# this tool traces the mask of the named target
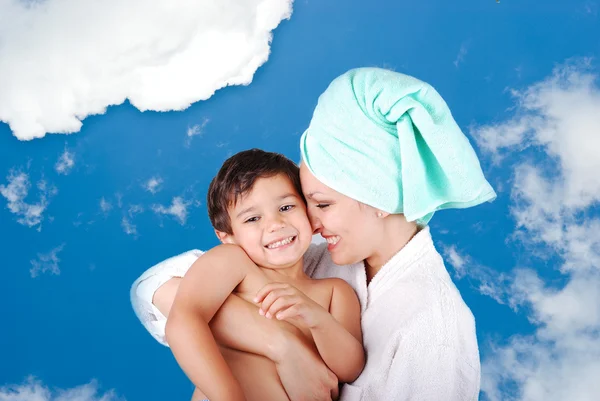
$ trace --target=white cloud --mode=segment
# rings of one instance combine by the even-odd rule
[[[123,196],[122,194],[117,192],[115,195],[115,196],[117,200],[117,205],[120,210],[122,207],[122,202]]]
[[[107,201],[103,196],[100,200],[100,208],[104,214],[108,214],[113,207],[111,203]]]
[[[196,124],[187,128],[187,136],[190,137],[201,135],[203,135],[203,131],[205,127],[208,123],[209,119],[205,118],[201,124]]]
[[[8,185],[0,185],[0,194],[8,201],[7,208],[14,214],[18,216],[17,223],[31,227],[40,226],[43,219],[43,214],[48,205],[48,199],[57,193],[56,187],[48,187],[47,183],[43,180],[38,181],[37,187],[39,200],[35,203],[29,203],[25,201],[31,188],[29,177],[27,173],[11,170],[7,177]]]
[[[142,205],[135,204],[129,206],[128,215],[132,218],[137,214],[143,213],[145,209],[144,208]]]
[[[157,176],[150,178],[147,182],[142,185],[144,189],[145,189],[153,194],[154,194],[160,191],[163,180],[161,177]]]
[[[597,83],[597,77],[589,72],[589,61],[569,63],[556,69],[551,77],[522,91],[512,91],[516,99],[515,117],[493,126],[477,128],[473,133],[482,148],[501,158],[512,152],[522,152],[529,147],[548,155],[541,163],[535,152],[515,165],[511,212],[517,223],[517,238],[528,244],[537,245],[547,252],[563,259],[558,268],[566,285],[543,281],[543,275],[531,269],[517,268],[507,289],[511,304],[528,308],[530,321],[536,326],[535,333],[526,336],[515,335],[502,344],[496,344],[483,363],[482,389],[491,401],[506,400],[541,401],[577,400],[586,401],[596,400],[600,391],[600,306],[600,220],[595,209],[600,200],[600,181],[597,174],[600,167],[600,92]]]
[[[70,152],[66,148],[55,165],[55,170],[60,174],[68,175],[75,164],[74,159],[74,153]]]
[[[193,137],[198,136],[202,137],[204,133],[204,129],[207,124],[208,124],[209,120],[208,118],[204,118],[203,122],[200,124],[196,124],[192,126],[188,127],[187,132],[186,143],[185,141],[186,146],[190,146]]]
[[[124,216],[121,223],[123,229],[126,234],[130,235],[137,236],[137,229],[135,225],[130,222],[128,218]]]
[[[170,206],[166,207],[162,205],[153,205],[152,208],[153,211],[158,214],[170,215],[174,217],[182,226],[186,223],[188,212],[187,208],[191,205],[191,202],[185,200],[181,197],[174,197]]]
[[[457,251],[456,246],[453,245],[448,247],[444,248],[444,253],[446,258],[450,263],[454,267],[457,279],[464,277],[465,273],[465,266],[467,263],[467,257],[462,255]]]
[[[468,51],[467,45],[464,43],[462,43],[456,58],[454,62],[455,67],[458,68],[459,65],[463,63]]]
[[[33,278],[37,277],[41,273],[49,273],[55,275],[59,275],[60,271],[58,253],[62,251],[65,245],[66,244],[61,244],[61,245],[51,250],[49,253],[45,254],[37,253],[37,259],[29,261],[32,266],[30,270],[31,277]]]
[[[103,393],[99,392],[97,381],[93,380],[89,383],[68,389],[56,389],[52,390],[35,378],[31,377],[21,384],[17,384],[7,385],[0,387],[0,401],[125,401],[125,399],[116,395],[114,389]]]
[[[509,289],[507,286],[511,280],[510,276],[478,263],[469,256],[460,252],[455,245],[448,246],[442,245],[441,248],[444,254],[446,262],[450,264],[454,269],[455,273],[454,277],[458,280],[467,277],[473,286],[478,292],[491,298],[502,304],[509,304],[515,310],[515,306],[510,300],[508,294]]]
[[[270,52],[271,31],[284,19],[291,16],[292,0],[249,0],[243,2],[232,0],[195,1],[121,0],[50,0],[35,2],[0,0],[0,120],[7,122],[18,139],[26,140],[41,137],[50,132],[67,133],[80,131],[82,119],[89,115],[104,113],[107,106],[121,104],[128,98],[137,109],[162,111],[186,109],[191,103],[208,98],[218,89],[231,85],[245,85],[250,83],[257,68],[267,60]]]

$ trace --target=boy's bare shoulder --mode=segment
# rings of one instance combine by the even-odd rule
[[[244,270],[244,271],[253,270],[257,268],[254,263],[240,246],[232,244],[221,244],[212,248],[199,257],[196,263],[199,264],[209,264],[215,268],[227,269],[236,268]]]
[[[353,287],[344,280],[340,278],[325,278],[321,279],[312,279],[318,286],[327,287],[331,291],[332,297],[348,298],[349,297],[357,297]]]

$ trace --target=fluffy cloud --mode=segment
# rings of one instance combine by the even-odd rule
[[[188,207],[193,203],[185,200],[181,197],[174,197],[170,206],[166,207],[162,205],[152,205],[152,210],[158,214],[169,215],[173,216],[182,226],[186,223],[188,212]]]
[[[107,1],[81,0],[64,0],[28,1],[0,0],[0,120],[7,122],[17,138],[24,140],[42,137],[47,133],[70,133],[79,131],[86,116],[105,112],[107,106],[121,104],[127,99],[138,109],[162,111],[186,109],[193,102],[209,98],[217,90],[225,86],[249,84],[256,69],[267,60],[270,52],[271,31],[284,19],[291,16],[292,0],[249,0],[243,2],[232,0],[195,1],[183,0],[161,1],[155,0]]]
[[[160,177],[152,177],[146,182],[142,185],[144,189],[145,189],[153,194],[157,193],[162,188],[160,188],[163,182],[162,178]]]
[[[26,201],[31,187],[28,174],[24,172],[20,172],[12,169],[7,177],[8,185],[0,185],[0,193],[7,201],[7,208],[14,214],[18,216],[17,223],[31,227],[37,226],[40,230],[44,212],[48,206],[49,198],[57,193],[56,187],[49,187],[45,180],[38,181],[37,186],[39,200],[35,203],[29,203]]]
[[[53,249],[47,254],[37,254],[37,259],[30,261],[32,266],[30,270],[31,277],[33,278],[37,277],[41,273],[49,273],[55,275],[59,275],[60,273],[58,253],[61,252],[64,247],[64,244],[61,245]]]
[[[93,380],[89,383],[69,389],[52,390],[39,381],[30,376],[24,383],[15,385],[7,385],[0,388],[0,401],[125,401],[125,399],[117,396],[113,389],[102,394],[99,392],[97,382]]]
[[[533,335],[514,336],[502,344],[496,344],[483,363],[482,389],[490,400],[555,401],[571,399],[585,401],[596,400],[600,391],[600,314],[600,222],[596,208],[600,199],[600,181],[597,174],[600,167],[600,94],[596,76],[589,72],[589,62],[583,61],[558,67],[550,77],[522,91],[513,91],[516,100],[515,117],[496,125],[476,128],[473,134],[481,147],[489,152],[500,162],[512,152],[521,152],[526,157],[514,167],[511,211],[517,223],[517,237],[527,243],[536,245],[559,256],[562,261],[558,267],[566,284],[547,283],[534,269],[515,269],[507,293],[512,305],[525,306],[530,320],[537,328]],[[546,156],[542,163],[539,158],[540,149]]]
[[[68,175],[75,164],[74,159],[74,153],[70,152],[65,148],[64,152],[59,158],[59,159],[55,165],[55,170],[60,174]]]

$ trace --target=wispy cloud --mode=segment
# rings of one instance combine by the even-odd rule
[[[128,213],[131,218],[132,218],[136,215],[144,212],[145,208],[142,205],[138,204],[132,204],[134,205],[129,205]]]
[[[577,62],[570,62],[556,69],[550,77],[521,91],[513,91],[516,101],[514,116],[499,124],[477,128],[472,132],[481,147],[493,155],[509,156],[511,151],[523,153],[531,147],[530,158],[515,165],[511,212],[517,224],[517,238],[528,244],[536,245],[559,257],[563,261],[556,267],[566,281],[565,285],[546,282],[543,274],[531,268],[516,268],[507,293],[513,304],[527,306],[529,320],[538,328],[532,335],[516,335],[501,344],[495,344],[492,352],[483,359],[482,389],[490,400],[556,401],[570,399],[594,401],[600,391],[600,337],[600,220],[593,211],[600,201],[600,180],[596,177],[600,167],[600,91],[596,76],[590,73],[588,59]],[[538,151],[544,151],[547,160],[556,163],[537,163],[535,156]]]
[[[458,280],[467,277],[474,289],[483,295],[490,297],[500,304],[507,304],[515,311],[516,305],[510,297],[511,283],[512,277],[489,267],[476,262],[468,255],[459,251],[455,245],[448,246],[442,245],[442,251],[447,262],[453,267],[455,272],[454,277]]]
[[[163,180],[162,178],[158,176],[154,176],[147,181],[142,185],[144,189],[145,189],[153,194],[154,194],[160,191]]]
[[[174,0],[166,2],[157,0],[127,1],[64,0],[35,2],[1,1],[0,7],[3,23],[0,27],[0,60],[11,60],[0,67],[0,120],[8,123],[17,138],[24,140],[42,137],[47,133],[66,133],[80,131],[82,119],[89,115],[104,113],[108,106],[122,104],[127,98],[137,109],[162,111],[186,109],[191,103],[211,97],[215,91],[226,86],[250,84],[256,69],[268,60],[273,29],[292,13],[292,0],[259,0],[247,2],[194,1]],[[88,16],[93,14],[95,23],[87,25]],[[59,93],[61,102],[54,101]],[[142,5],[145,12],[137,12]],[[95,49],[91,53],[81,49]]]
[[[111,211],[113,207],[112,204],[103,197],[100,200],[100,208],[102,212],[106,215]]]
[[[156,204],[152,206],[152,209],[155,213],[165,215],[169,215],[173,217],[183,226],[186,222],[188,214],[188,208],[193,202],[185,200],[181,197],[174,197],[170,206],[166,207],[162,205]]]
[[[134,235],[132,236],[137,237],[138,232],[136,226],[130,222],[129,218],[128,218],[124,216],[121,221],[121,225],[125,233],[129,235]]]
[[[99,390],[97,382],[93,380],[89,383],[68,389],[51,389],[40,381],[30,376],[24,383],[7,385],[0,387],[0,400],[3,401],[125,401],[125,399],[118,396],[114,390],[110,390],[102,393]]]
[[[188,127],[186,134],[186,146],[189,146],[191,144],[192,138],[198,136],[202,137],[204,133],[204,129],[209,122],[209,118],[204,118],[204,119],[201,124],[196,124]]]
[[[59,174],[68,175],[74,166],[75,162],[74,153],[70,152],[66,147],[64,151],[55,165],[55,169]]]
[[[591,1],[586,1],[584,5],[583,6],[584,13],[591,16],[597,16],[599,7],[597,2]]]
[[[55,275],[59,275],[60,271],[58,253],[62,251],[65,245],[66,244],[61,244],[61,245],[53,249],[48,253],[44,254],[40,253],[37,254],[37,259],[31,260],[30,262],[32,266],[30,270],[31,277],[34,278],[40,274],[49,273]]]
[[[49,198],[57,193],[57,188],[50,186],[43,180],[38,181],[37,186],[39,200],[35,203],[28,203],[26,199],[31,188],[28,173],[12,170],[7,177],[8,185],[0,185],[0,193],[7,201],[7,208],[14,214],[18,216],[17,223],[31,227],[37,226],[40,230],[43,219],[43,214],[48,205]]]
[[[457,69],[459,65],[463,63],[466,56],[468,52],[468,47],[467,43],[463,43],[460,47],[459,51],[453,63]]]

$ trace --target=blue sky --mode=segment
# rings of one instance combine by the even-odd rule
[[[208,183],[226,157],[251,146],[280,152],[298,161],[298,138],[307,126],[318,96],[332,79],[354,66],[380,66],[410,74],[429,82],[444,96],[456,119],[478,151],[484,171],[498,193],[498,200],[471,210],[438,212],[431,223],[434,238],[460,291],[476,317],[482,364],[482,400],[593,400],[598,396],[600,371],[600,181],[597,176],[600,149],[599,22],[600,3],[596,1],[470,0],[462,2],[350,1],[295,1],[290,19],[284,19],[274,31],[269,55],[268,33],[288,12],[289,2],[282,0],[246,2],[245,8],[226,3],[170,1],[175,7],[165,8],[160,1],[102,2],[66,0],[26,1],[0,0],[0,183],[0,230],[3,278],[0,295],[5,323],[0,331],[0,400],[145,400],[188,399],[192,388],[167,349],[156,343],[137,321],[129,302],[129,286],[140,273],[161,260],[193,248],[209,248],[217,243],[206,215],[205,196]]]

